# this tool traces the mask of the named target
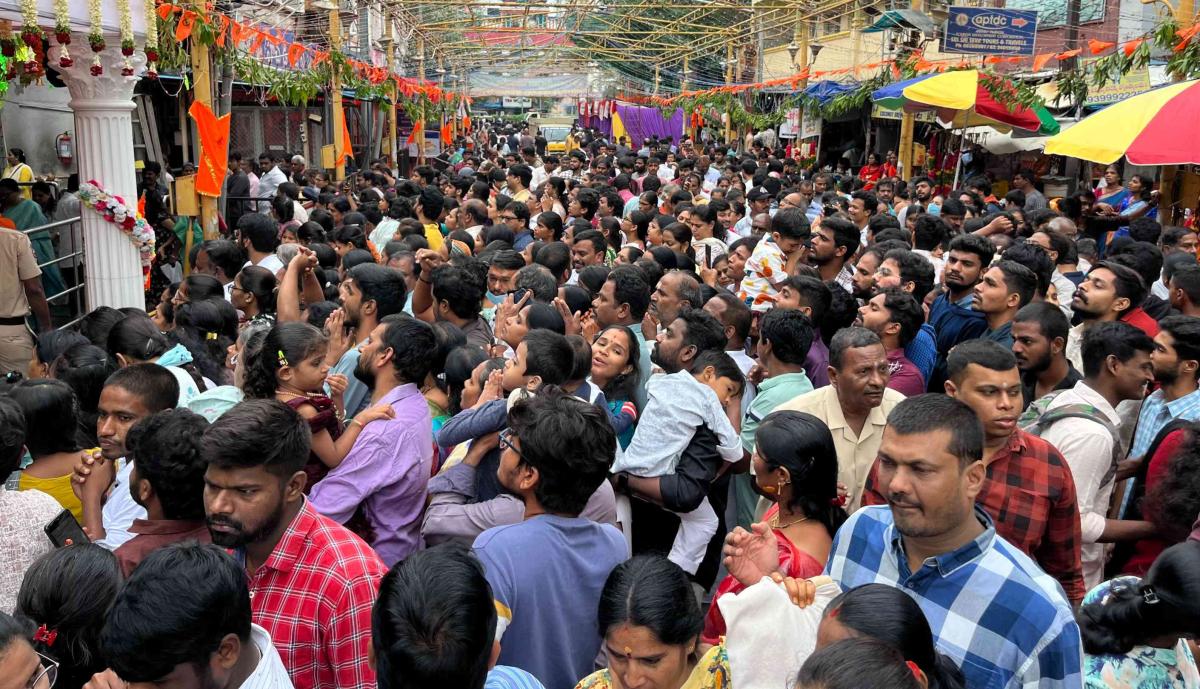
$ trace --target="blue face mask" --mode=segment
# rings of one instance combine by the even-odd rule
[[[493,293],[489,290],[486,294],[487,299],[493,304],[498,305],[503,302],[507,295],[498,295]]]
[[[927,213],[931,215],[936,215],[934,216],[940,215],[940,205],[934,204],[930,204],[927,208]]]

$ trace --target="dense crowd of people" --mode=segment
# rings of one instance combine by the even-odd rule
[[[147,216],[166,240],[155,264],[148,309],[96,307],[70,329],[50,330],[36,246],[19,230],[0,230],[0,472],[0,687],[314,687],[583,689],[1140,687],[1200,689],[1193,641],[1200,632],[1200,272],[1194,230],[1158,224],[1147,180],[1112,169],[1097,190],[1048,200],[1023,169],[1000,199],[987,176],[968,176],[961,189],[939,189],[927,176],[901,182],[891,156],[873,155],[858,174],[803,169],[793,151],[754,140],[736,150],[688,139],[610,142],[585,129],[568,155],[547,154],[531,132],[494,128],[458,142],[445,169],[418,166],[404,179],[381,159],[336,185],[297,157],[231,155],[221,239],[203,241],[191,223],[163,212],[158,165],[148,165],[141,189]],[[35,202],[0,184],[5,209]]]

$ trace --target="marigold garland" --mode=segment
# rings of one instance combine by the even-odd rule
[[[153,229],[137,211],[135,206],[130,207],[122,197],[109,194],[94,179],[81,184],[78,193],[81,203],[102,216],[107,221],[117,226],[129,239],[138,251],[144,275],[148,275],[154,258],[155,246],[155,234]]]

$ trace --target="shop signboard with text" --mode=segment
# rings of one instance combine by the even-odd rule
[[[1034,52],[1038,15],[1037,11],[996,8],[969,7],[949,7],[948,16],[941,51],[947,53],[990,55],[1031,56]]]

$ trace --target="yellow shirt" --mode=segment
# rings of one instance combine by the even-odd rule
[[[64,508],[70,510],[73,515],[79,523],[83,524],[82,504],[73,492],[71,484],[72,475],[68,475],[51,478],[38,478],[22,472],[19,478],[18,489],[22,491],[29,490],[38,490],[51,496]]]
[[[424,231],[430,250],[437,251],[442,248],[444,241],[439,225],[435,223],[424,224]]]
[[[20,183],[25,183],[20,186],[20,191],[23,197],[28,200],[32,200],[30,183],[34,182],[34,176],[31,167],[24,163],[19,163],[15,166],[10,166],[6,167],[3,174],[4,178],[13,179]]]
[[[885,389],[881,405],[872,410],[865,421],[860,435],[856,436],[844,417],[835,388],[829,385],[801,395],[777,407],[774,411],[788,410],[809,413],[821,420],[828,426],[832,434],[838,458],[838,481],[847,487],[849,494],[847,512],[852,513],[860,507],[867,477],[876,460],[888,414],[906,396],[889,388]]]

